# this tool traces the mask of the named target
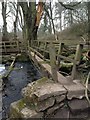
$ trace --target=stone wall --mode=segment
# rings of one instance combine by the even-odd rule
[[[83,87],[80,83],[76,86],[78,86],[75,90],[76,84],[74,85],[67,86],[63,86],[58,83],[55,83],[51,80],[46,79],[48,78],[43,78],[41,79],[40,79],[27,85],[22,91],[22,93],[23,99],[20,100],[11,104],[10,111],[10,116],[11,120],[13,118],[83,118],[87,120],[90,118],[89,113],[90,115],[90,105],[86,99],[85,98],[84,91],[85,93],[84,85]],[[78,93],[76,91],[77,89]]]

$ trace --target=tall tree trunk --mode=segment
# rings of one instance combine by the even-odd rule
[[[27,41],[31,42],[31,40],[36,39],[37,35],[37,29],[34,29],[35,27],[36,11],[36,2],[29,2],[29,4],[26,2],[19,2],[19,4],[21,7],[23,12],[24,22],[24,26],[23,31],[24,35],[24,39],[26,42],[27,44]]]
[[[62,18],[60,13],[59,17],[60,23],[60,31],[62,31],[62,22],[61,18]]]
[[[88,41],[87,41],[89,49],[90,49],[90,2],[87,3],[88,13]]]
[[[52,12],[51,1],[50,4],[50,12],[52,25],[53,29],[54,35],[57,34],[55,32],[55,28],[53,19]]]
[[[52,31],[52,30],[50,18],[49,19],[49,32],[51,35]]]
[[[3,23],[3,32],[2,30],[3,33],[2,40],[8,40],[8,39],[7,36],[8,38],[7,33],[7,28],[6,15],[7,3],[6,2],[2,2],[2,11]]]
[[[18,15],[19,6],[17,2],[17,6],[16,13],[15,20],[13,24],[14,24],[14,40],[17,40],[17,27]]]
[[[73,23],[73,12],[74,11],[70,10],[70,25],[74,24]]]

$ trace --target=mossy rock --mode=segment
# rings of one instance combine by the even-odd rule
[[[20,55],[17,59],[17,61],[21,62],[25,62],[29,61],[29,57],[25,54],[24,53]]]
[[[11,104],[10,109],[10,118],[20,118],[21,117],[20,112],[26,105],[27,104],[25,104],[23,99],[20,100]]]
[[[24,98],[24,99],[28,106],[30,106],[30,108],[35,109],[35,106],[36,108],[38,101],[38,97],[34,94],[38,91],[37,90],[41,88],[41,86],[43,86],[45,84],[50,82],[50,83],[54,81],[48,80],[48,78],[44,77],[40,79],[29,84],[28,85],[27,87],[22,90],[22,94]]]

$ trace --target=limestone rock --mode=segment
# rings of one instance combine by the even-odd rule
[[[36,110],[36,111],[40,112],[38,111],[43,111],[47,109],[48,109],[48,108],[53,106],[55,102],[55,98],[51,97],[53,98],[49,98],[43,101],[37,103]]]
[[[72,99],[74,100],[71,100],[68,104],[70,108],[70,110],[74,113],[75,112],[77,112],[80,111],[78,112],[90,109],[90,105],[86,99],[80,99],[82,100],[76,99]]]
[[[55,99],[56,99],[56,103],[59,103],[65,100],[66,96],[67,95],[62,95],[60,96],[56,96]]]
[[[22,99],[18,101],[11,104],[10,107],[10,118],[20,118],[21,117],[20,112],[26,105],[23,101]]]
[[[37,90],[34,94],[37,96],[39,101],[41,101],[48,98],[48,97],[60,95],[67,93],[66,92],[65,88],[61,85],[57,83],[47,83],[42,86],[41,87],[41,88]]]
[[[33,96],[35,100],[35,96],[38,101],[42,101],[50,97],[60,95],[68,93],[67,92],[65,88],[61,85],[59,83],[55,83],[49,80],[47,82],[47,80],[43,82],[42,81],[38,81],[30,84],[25,88],[23,89],[22,93],[24,98],[27,98],[25,99],[30,101],[32,97],[33,99]]]
[[[53,113],[54,113],[54,111],[58,110],[60,108],[64,105],[63,101],[61,104],[57,104],[47,110],[47,115],[49,115]]]
[[[57,110],[57,112],[53,115],[55,116],[50,116],[54,118],[52,119],[65,120],[69,120],[69,112],[70,112],[68,108],[66,107],[68,106],[65,106],[61,108]],[[71,118],[71,120],[72,120],[72,119]]]
[[[42,118],[43,117],[43,113],[41,112],[38,113],[34,110],[29,109],[29,108],[26,107],[22,109],[21,112],[21,118]]]
[[[85,87],[80,83],[76,83],[78,84],[68,85],[64,85],[64,86],[67,90],[68,91],[67,96],[67,97],[70,101],[72,98],[77,98],[82,99],[85,95]]]

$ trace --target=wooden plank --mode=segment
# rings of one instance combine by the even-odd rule
[[[45,63],[44,65],[44,60],[39,57],[36,55],[36,57],[35,57],[38,63],[39,64],[46,69],[46,72],[47,70],[49,74],[52,75],[51,68],[51,66],[50,65]],[[57,71],[58,82],[63,85],[65,85],[66,83],[66,85],[71,83],[61,74]],[[31,59],[33,58],[34,54],[32,51],[31,54],[32,58]]]
[[[69,62],[71,62],[75,64],[77,64],[77,61],[73,59],[72,59],[69,57],[68,57],[61,55],[56,55],[59,57]]]
[[[33,48],[44,52],[49,53],[49,51],[41,48],[39,47],[34,46],[36,47]]]

